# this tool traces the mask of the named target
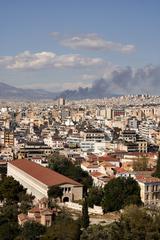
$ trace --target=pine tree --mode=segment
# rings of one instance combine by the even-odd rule
[[[83,202],[82,209],[82,226],[83,228],[87,228],[89,225],[89,219],[88,208],[88,204],[86,196]]]
[[[158,155],[157,164],[155,172],[151,175],[154,177],[156,177],[160,178],[160,152],[159,150]]]

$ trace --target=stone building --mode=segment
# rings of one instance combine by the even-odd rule
[[[146,177],[142,175],[143,176],[137,176],[136,179],[140,187],[140,191],[141,199],[144,204],[145,205],[149,206],[153,205],[160,206],[160,180],[159,178],[151,177]]]
[[[48,208],[48,199],[46,198],[42,198],[38,203],[38,205],[29,210],[27,214],[24,214],[22,213],[18,215],[18,221],[19,225],[23,225],[26,222],[30,221],[34,221],[39,223],[47,227],[50,227],[52,224],[54,217],[56,214],[57,213],[55,209],[52,209],[52,210]]]
[[[74,201],[82,199],[83,191],[83,186],[79,183],[50,169],[28,160],[24,159],[20,159],[9,162],[8,163],[7,170],[7,174],[8,176],[12,176],[15,180],[19,181],[21,185],[25,188],[27,188],[27,192],[33,194],[38,201],[44,197],[48,197],[48,191],[50,187],[54,186],[58,186],[63,189],[63,193],[62,200],[63,202],[70,201]]]

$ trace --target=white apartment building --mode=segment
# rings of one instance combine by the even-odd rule
[[[151,132],[152,134],[152,129],[156,128],[157,127],[155,123],[153,121],[149,120],[147,121],[143,121],[139,126],[139,130],[140,136],[141,136],[146,140],[152,142],[150,143],[154,143],[154,138],[153,140],[152,136]]]

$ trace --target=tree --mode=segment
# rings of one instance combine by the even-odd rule
[[[152,212],[147,212],[147,210],[143,208],[139,208],[136,206],[132,206],[134,205],[130,206],[125,209],[124,213],[122,213],[119,223],[119,227],[121,235],[121,237],[122,235],[124,240],[130,239],[143,240],[141,239],[149,240],[153,240],[160,239],[160,232],[159,225],[160,217],[159,213],[156,213],[153,217],[151,213]],[[158,223],[156,226],[156,222]]]
[[[83,202],[82,209],[82,221],[81,219],[82,223],[82,227],[84,228],[87,228],[89,225],[89,220],[88,207],[87,198],[85,197]]]
[[[148,168],[148,159],[145,157],[140,157],[139,159],[133,162],[133,167],[134,171],[146,171]]]
[[[155,172],[151,175],[154,177],[156,177],[160,178],[160,152],[159,150],[158,155],[157,164]]]
[[[8,177],[4,177],[3,180],[0,181],[0,200],[4,200],[4,198],[6,202],[9,201],[16,202],[20,202],[20,197],[21,195],[26,193],[26,188],[25,190],[21,184],[17,181],[12,178],[14,177],[10,177],[10,176]]]
[[[104,212],[112,211],[116,211],[119,210],[127,205],[132,204],[140,205],[141,203],[140,192],[140,188],[138,184],[134,179],[130,177],[128,178],[123,177],[120,177],[113,179],[106,184],[104,188],[104,197],[102,201],[102,205]]]
[[[63,189],[58,186],[51,186],[48,191],[48,196],[50,199],[54,198],[55,199],[60,198],[61,199],[63,195]]]
[[[74,220],[70,217],[67,215],[64,215],[57,217],[55,221],[51,227],[47,229],[47,230],[46,234],[42,237],[42,240],[79,240],[80,234],[80,226],[79,222]]]
[[[55,155],[51,155],[48,160],[49,160],[49,168],[50,168],[55,171],[63,175],[75,180],[83,185],[84,185],[84,191],[87,192],[87,189],[91,187],[93,183],[92,177],[89,175],[87,171],[82,170],[80,166],[75,166],[70,160],[63,156],[61,156],[58,154],[53,154]]]
[[[118,222],[114,222],[109,225],[104,226],[96,225],[91,226],[86,229],[83,230],[80,240],[116,240],[114,239],[121,240],[152,240],[156,240],[160,239],[160,230],[159,226],[160,222],[160,214],[156,213],[153,215],[145,209],[144,208],[140,208],[134,205],[130,205],[129,207],[125,208],[123,213],[122,213],[120,218]]]
[[[0,216],[0,217],[4,217],[7,221],[12,222],[17,222],[18,208],[18,204],[14,203],[14,204],[7,203],[7,204],[5,203],[1,209]]]
[[[34,221],[28,221],[26,222],[25,222],[22,228],[22,236],[24,239],[25,240],[32,240],[39,239],[41,235],[45,233],[46,229],[44,226]]]
[[[15,238],[19,233],[19,227],[17,222],[18,208],[17,204],[7,205],[6,203],[0,210],[0,239],[3,240],[11,240]]]
[[[18,224],[14,222],[14,223],[7,220],[3,218],[1,218],[0,221],[0,239],[3,240],[14,240],[15,238],[19,233],[19,229]]]
[[[3,202],[4,200],[3,207],[0,208],[0,239],[3,240],[9,240],[16,239],[18,236],[20,232],[20,228],[18,224],[17,218],[19,211],[26,212],[27,209],[32,206],[32,204],[33,196],[26,194],[26,189],[24,189],[22,185],[11,177],[8,177],[4,176],[0,182],[0,198]],[[23,206],[25,202],[27,205]]]
[[[93,186],[93,187],[89,189],[88,198],[87,196],[88,205],[89,207],[93,207],[94,205],[101,206],[101,204],[103,196],[103,189],[98,187]]]
[[[33,203],[33,201],[35,197],[31,194],[23,193],[19,196],[20,198],[20,204],[19,209],[22,213],[26,214],[31,207],[32,209]]]
[[[80,240],[108,240],[108,232],[103,226],[99,225],[92,225],[88,228],[83,230],[82,234],[81,235]]]

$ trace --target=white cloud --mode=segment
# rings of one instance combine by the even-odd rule
[[[97,58],[83,57],[77,54],[59,55],[56,54],[52,52],[46,52],[32,53],[28,51],[26,51],[14,56],[1,56],[0,59],[0,66],[4,66],[8,69],[27,70],[36,70],[44,68],[73,68],[78,67],[76,68],[85,67],[90,67],[98,65],[102,65],[104,62],[101,58]]]
[[[55,40],[58,40],[63,46],[68,47],[72,49],[80,49],[93,50],[97,51],[102,50],[106,51],[110,50],[119,52],[124,53],[132,53],[134,50],[135,52],[135,46],[132,44],[124,44],[111,41],[109,41],[101,37],[96,34],[90,34],[80,35],[69,37],[65,37],[60,36],[60,34],[55,32],[51,34]]]

